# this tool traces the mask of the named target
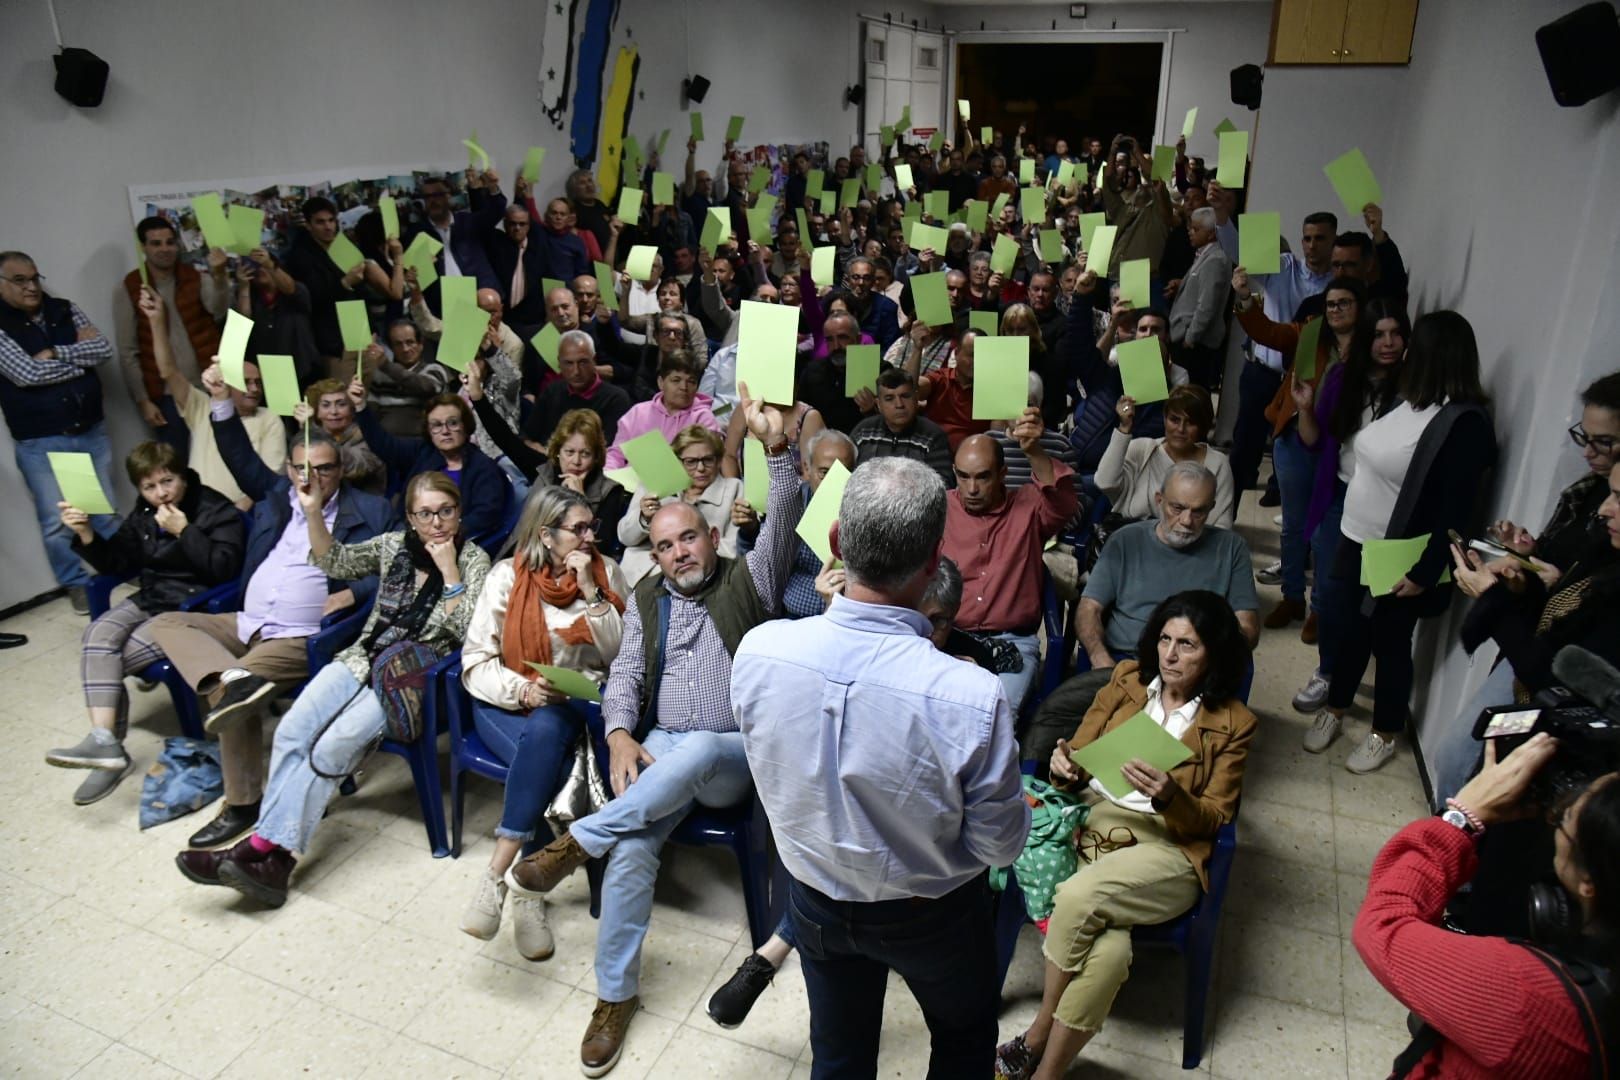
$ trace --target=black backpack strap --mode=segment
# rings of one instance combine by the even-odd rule
[[[1524,948],[1543,962],[1559,981],[1574,1007],[1587,1039],[1589,1049],[1590,1075],[1597,1080],[1603,1080],[1610,1076],[1608,1049],[1603,1037],[1601,1016],[1610,992],[1597,969],[1582,960],[1566,960],[1532,944],[1521,943]]]
[[[667,589],[661,589],[657,598],[658,624],[657,630],[659,644],[655,669],[643,675],[649,680],[650,691],[646,709],[640,718],[633,734],[637,742],[643,741],[657,721],[659,692],[667,653],[667,636],[671,615],[672,601]]]
[[[1410,1043],[1395,1059],[1390,1074],[1390,1080],[1401,1080],[1410,1075],[1419,1063],[1441,1040],[1440,1033],[1426,1023],[1422,1023]]]

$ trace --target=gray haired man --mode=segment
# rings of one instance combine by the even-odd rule
[[[1208,387],[1215,385],[1214,379],[1221,369],[1221,346],[1226,334],[1226,317],[1233,264],[1217,241],[1216,212],[1204,206],[1191,214],[1187,228],[1190,243],[1196,253],[1192,266],[1183,279],[1170,311],[1170,333],[1173,358],[1189,373],[1192,382]]]

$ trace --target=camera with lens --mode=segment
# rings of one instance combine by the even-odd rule
[[[1473,735],[1476,740],[1496,740],[1498,761],[1535,734],[1544,732],[1559,741],[1553,758],[1539,771],[1527,789],[1527,801],[1548,811],[1565,804],[1598,777],[1620,769],[1620,725],[1596,703],[1583,698],[1565,686],[1557,686],[1538,692],[1530,704],[1486,708],[1475,723]]]

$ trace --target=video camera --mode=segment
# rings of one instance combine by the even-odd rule
[[[1549,809],[1565,802],[1601,776],[1620,769],[1620,671],[1586,649],[1567,645],[1554,657],[1553,672],[1561,684],[1537,693],[1530,704],[1485,708],[1473,727],[1475,740],[1498,740],[1498,761],[1535,733],[1545,732],[1559,740],[1556,753],[1531,782],[1527,798],[1535,804]]]

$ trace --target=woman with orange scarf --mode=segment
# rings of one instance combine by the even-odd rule
[[[620,646],[627,585],[618,565],[595,550],[595,517],[583,497],[565,487],[536,487],[527,500],[515,533],[514,555],[491,567],[463,645],[463,683],[473,698],[473,720],[480,739],[509,766],[502,816],[489,866],[480,873],[475,895],[463,917],[460,929],[475,937],[488,940],[499,930],[506,893],[503,875],[524,845],[542,833],[551,838],[543,817],[571,768],[577,739],[588,736],[585,708],[554,687],[533,665],[567,669],[601,685]],[[542,899],[514,897],[514,940],[520,954],[531,960],[545,960],[555,949]]]

